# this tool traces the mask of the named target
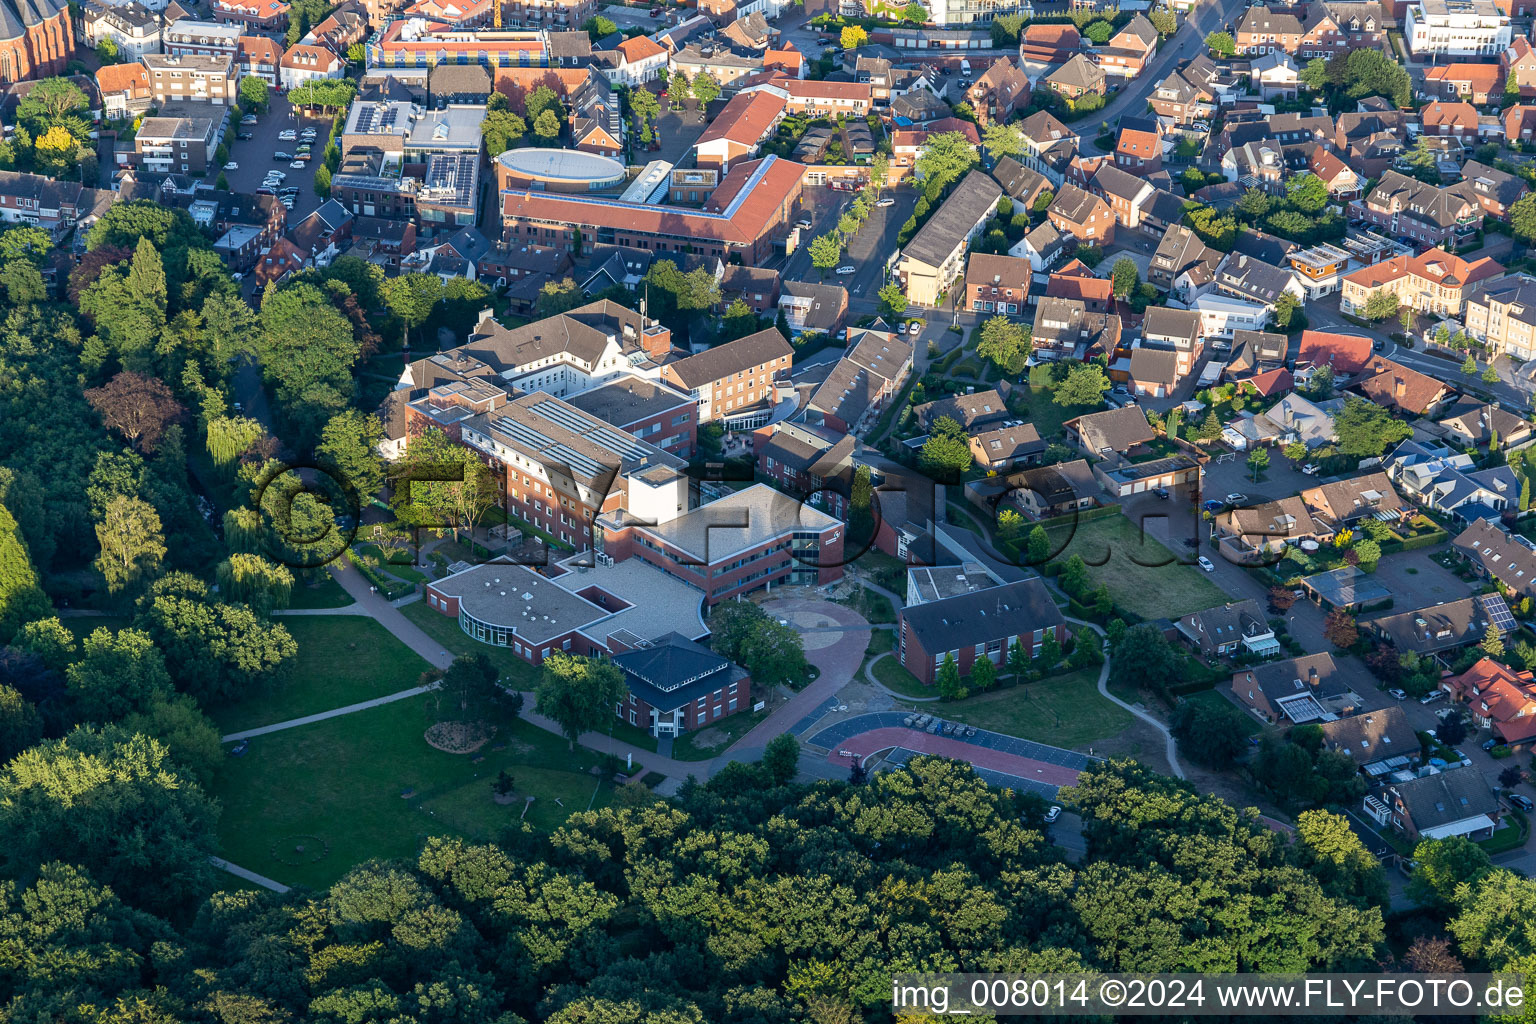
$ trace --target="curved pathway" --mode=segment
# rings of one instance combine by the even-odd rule
[[[1167,726],[1149,712],[1128,703],[1122,700],[1109,691],[1107,682],[1111,668],[1111,660],[1107,652],[1097,683],[1097,689],[1102,696],[1158,730],[1165,738],[1165,754],[1172,774],[1181,779],[1187,778],[1177,757],[1176,741]],[[1102,643],[1106,632],[1096,624],[1067,616],[1067,621],[1086,627],[1098,635]]]
[[[905,701],[915,703],[928,703],[940,701],[940,696],[927,696],[919,697],[907,695],[891,689],[880,682],[873,672],[874,665],[885,658],[892,657],[894,652],[887,651],[877,656],[865,667],[864,674],[866,682],[898,701]]]

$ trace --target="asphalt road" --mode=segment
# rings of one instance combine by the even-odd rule
[[[257,125],[239,126],[238,131],[252,133],[253,139],[233,143],[230,159],[239,165],[236,170],[223,172],[234,192],[254,193],[261,186],[267,171],[275,169],[287,175],[281,187],[296,186],[300,190],[287,219],[290,226],[295,225],[323,202],[313,190],[314,171],[320,166],[331,122],[328,116],[305,118],[302,111],[295,112],[286,98],[273,92],[267,113],[259,115]],[[279,151],[294,153],[300,141],[278,141],[278,134],[287,127],[301,132],[306,127],[315,127],[318,136],[313,146],[314,159],[303,169],[289,167],[290,160],[277,160],[272,154]]]
[[[851,307],[861,300],[876,301],[876,294],[884,282],[884,267],[888,255],[897,249],[896,239],[901,227],[911,214],[918,194],[911,188],[886,189],[885,196],[895,201],[893,206],[875,208],[848,245],[839,265],[856,267],[854,274],[838,275],[829,272],[824,280],[848,288]],[[851,203],[855,194],[836,190],[826,186],[814,186],[805,188],[801,206],[801,214],[810,216],[814,224],[809,231],[802,230],[799,248],[783,262],[780,271],[783,280],[823,281],[820,271],[811,266],[809,244],[813,237],[834,232],[845,204]]]
[[[1176,34],[1168,39],[1140,76],[1133,80],[1093,118],[1113,125],[1124,115],[1139,116],[1146,112],[1146,103],[1157,84],[1163,80],[1176,64],[1205,52],[1204,40],[1210,32],[1225,30],[1249,6],[1246,0],[1205,0],[1187,17]],[[1092,119],[1085,119],[1080,128],[1085,138],[1093,135]]]

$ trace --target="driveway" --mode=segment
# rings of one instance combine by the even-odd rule
[[[887,189],[883,195],[896,201],[889,207],[876,207],[848,244],[839,265],[856,267],[856,272],[849,275],[829,275],[823,280],[820,271],[811,265],[809,245],[813,238],[836,231],[844,206],[852,202],[855,194],[823,186],[811,186],[804,189],[799,212],[812,220],[812,228],[801,231],[799,248],[783,262],[779,272],[784,280],[837,283],[849,290],[851,307],[862,300],[874,303],[879,289],[884,283],[884,269],[887,257],[897,249],[896,239],[901,227],[910,216],[917,200],[917,192],[909,187]]]
[[[234,192],[254,193],[261,185],[268,170],[278,170],[287,176],[281,186],[295,186],[300,190],[287,219],[290,226],[296,224],[319,206],[322,201],[313,191],[314,172],[321,164],[331,122],[329,117],[308,118],[292,108],[286,97],[273,92],[267,113],[258,115],[258,124],[238,126],[238,131],[251,133],[254,137],[246,141],[236,140],[231,147],[231,160],[238,164],[237,169],[223,172]],[[302,169],[288,167],[290,160],[278,160],[273,154],[280,151],[294,153],[300,142],[279,141],[278,134],[286,128],[302,131],[306,126],[315,128],[318,136],[313,146],[314,158]]]

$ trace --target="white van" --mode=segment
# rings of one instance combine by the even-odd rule
[[[969,78],[971,75],[971,66],[968,59],[962,59],[961,64],[961,71],[962,77]]]

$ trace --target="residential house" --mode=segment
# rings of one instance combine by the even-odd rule
[[[1295,393],[1286,396],[1265,411],[1264,416],[1281,430],[1280,439],[1284,444],[1299,441],[1311,449],[1336,441],[1333,417],[1345,404],[1346,399],[1336,398],[1315,402]]]
[[[32,173],[0,170],[0,222],[8,225],[23,224],[44,229],[56,242],[73,230],[82,235],[118,197],[109,190],[86,187],[77,182],[64,181]]]
[[[120,61],[135,62],[144,54],[160,52],[162,47],[162,24],[158,16],[142,4],[131,1],[117,5],[101,5],[90,1],[81,8],[80,27],[82,39],[88,47],[95,48],[109,38],[117,47]]]
[[[1245,11],[1233,35],[1238,53],[1255,56],[1279,51],[1293,55],[1299,49],[1304,30],[1301,20],[1295,15],[1279,8],[1256,6]]]
[[[1029,81],[1023,70],[1006,56],[994,61],[966,92],[979,124],[984,127],[993,123],[1006,124],[1014,114],[1028,104],[1031,93]]]
[[[1243,599],[1188,614],[1176,620],[1175,627],[1181,638],[1200,654],[1208,658],[1247,655],[1262,657],[1271,656],[1281,651],[1281,646],[1259,605],[1253,599]]]
[[[1367,814],[1403,833],[1408,842],[1463,837],[1474,840],[1490,837],[1497,827],[1500,816],[1499,802],[1481,771],[1451,770],[1388,783],[1380,795],[1365,797]],[[1437,2],[1445,8],[1445,0],[1421,0],[1420,5]]]
[[[992,471],[1002,471],[1037,462],[1047,446],[1033,424],[1011,421],[1011,425],[1000,426],[969,436],[968,443],[973,458],[979,467]]]
[[[1011,418],[1004,398],[995,388],[966,395],[955,395],[917,406],[913,410],[919,424],[925,431],[930,431],[941,417],[951,417],[968,434],[999,426]]]
[[[1303,35],[1294,54],[1304,63],[1314,58],[1326,58],[1360,49],[1385,50],[1387,40],[1387,29],[1394,17],[1382,4],[1369,1],[1347,0],[1347,2],[1316,2],[1307,8]]]
[[[1521,535],[1509,533],[1494,522],[1481,518],[1473,521],[1452,541],[1452,548],[1475,571],[1486,578],[1497,580],[1517,596],[1536,598],[1536,543]]]
[[[1409,767],[1419,759],[1420,742],[1402,707],[1389,706],[1348,717],[1317,723],[1322,732],[1322,749],[1348,755],[1368,778],[1375,778]]]
[[[1438,420],[1438,425],[1449,439],[1465,448],[1485,448],[1491,445],[1502,451],[1509,451],[1525,447],[1536,438],[1536,428],[1518,413],[1504,408],[1497,402],[1487,403],[1477,399],[1467,398],[1453,404]]]
[[[1297,367],[1319,366],[1327,365],[1337,378],[1352,377],[1364,371],[1373,355],[1373,340],[1367,336],[1312,330],[1304,330],[1300,339],[1297,360]]]
[[[141,114],[147,111],[153,103],[147,71],[141,63],[125,63],[105,66],[98,70],[96,77],[98,88],[102,96],[103,116],[110,119],[123,118]]]
[[[1108,74],[1129,80],[1139,76],[1156,52],[1159,35],[1145,15],[1138,13],[1111,37],[1107,45],[1096,49],[1094,54],[1100,67]]]
[[[1383,229],[1391,235],[1434,246],[1450,243],[1460,246],[1468,242],[1481,224],[1482,214],[1480,202],[1453,188],[1443,188],[1408,177],[1394,170],[1386,170],[1366,198],[1349,203],[1350,217]]]
[[[753,431],[752,450],[756,459],[757,472],[785,492],[811,502],[821,499],[826,511],[841,518],[846,516],[854,469],[852,457],[858,447],[858,440],[849,433],[834,437],[832,430],[792,421],[781,421]]]
[[[1028,299],[1033,271],[1028,259],[973,252],[968,258],[965,281],[966,295],[965,308],[978,312],[1013,314],[1021,313]]]
[[[614,50],[618,57],[617,66],[608,75],[614,85],[626,85],[632,88],[641,86],[657,78],[668,62],[668,52],[648,36],[637,36],[623,40]]]
[[[1181,378],[1192,373],[1203,352],[1203,332],[1201,315],[1193,311],[1154,306],[1146,309],[1142,330],[1141,348],[1163,350],[1175,354],[1175,376]]]
[[[1469,710],[1476,728],[1490,728],[1494,737],[1517,752],[1524,753],[1536,736],[1536,677],[1528,670],[1516,670],[1490,657],[1483,657],[1461,674],[1443,676],[1439,688],[1449,694],[1451,699]]]
[[[1355,689],[1359,684],[1355,676],[1325,652],[1242,669],[1233,673],[1231,687],[1238,700],[1268,722],[1288,722],[1295,725],[1326,721],[1349,715],[1359,709],[1361,701]]]
[[[1164,150],[1164,134],[1156,118],[1127,117],[1121,117],[1114,153],[1114,162],[1117,167],[1133,172],[1139,176],[1149,175],[1161,169]]]
[[[1047,271],[1071,251],[1076,250],[1076,240],[1061,233],[1047,220],[1033,229],[1009,250],[1010,256],[1028,260],[1035,274]]]
[[[1451,188],[1462,193],[1479,204],[1485,214],[1499,220],[1508,221],[1510,208],[1529,190],[1525,181],[1521,178],[1473,160],[1467,160],[1462,167],[1463,180]]]
[[[1104,70],[1090,60],[1086,55],[1079,53],[1070,58],[1065,64],[1042,79],[1046,87],[1070,102],[1088,94],[1104,95],[1106,87],[1106,75]]]
[[[1476,108],[1470,103],[1462,101],[1435,101],[1428,103],[1420,112],[1421,134],[1435,138],[1453,138],[1465,145],[1475,144],[1479,133],[1479,116]]]
[[[296,43],[285,52],[280,63],[280,79],[283,90],[291,90],[309,81],[337,79],[344,75],[346,65],[342,58],[324,46],[302,43]]]
[[[1019,158],[1019,162],[1043,175],[1054,188],[1059,188],[1065,180],[1066,174],[1078,152],[1081,137],[1048,112],[1041,110],[1018,123],[1024,151]]]
[[[1320,485],[1302,491],[1300,495],[1315,522],[1332,533],[1352,527],[1363,519],[1369,518],[1392,522],[1407,513],[1408,508],[1394,488],[1387,474],[1379,470]]]
[[[1081,51],[1081,37],[1076,27],[1069,24],[1049,24],[1033,22],[1026,25],[1020,39],[1021,62],[1052,65],[1065,63]]]
[[[1037,304],[1032,335],[1032,347],[1034,358],[1046,360],[1064,359],[1083,360],[1098,354],[1110,355],[1119,347],[1122,326],[1119,316],[1088,311],[1086,303],[1080,300],[1056,296],[1045,296]]]
[[[898,661],[923,684],[932,686],[947,657],[953,660],[962,676],[970,674],[977,659],[986,658],[1001,666],[1016,643],[1032,657],[1037,656],[1047,630],[1062,644],[1067,638],[1066,621],[1039,577],[902,608],[898,625]]]
[[[1517,509],[1522,483],[1506,465],[1477,470],[1471,456],[1455,451],[1437,441],[1409,439],[1399,444],[1384,463],[1390,478],[1403,494],[1425,508],[1463,524],[1481,520],[1497,522],[1512,505]]]
[[[1085,313],[1110,313],[1114,307],[1113,284],[1109,279],[1097,277],[1081,262],[1075,259],[1050,274],[1047,281],[1045,295],[1050,297],[1071,299],[1083,303]]]
[[[1461,316],[1467,300],[1483,283],[1503,277],[1505,273],[1503,266],[1488,256],[1471,262],[1435,247],[1415,256],[1398,256],[1386,261],[1362,268],[1344,277],[1340,307],[1346,312],[1358,315],[1363,312],[1371,294],[1381,290],[1396,295],[1400,305],[1409,306],[1423,313],[1456,317]]]
[[[872,87],[866,83],[788,79],[775,83],[788,94],[787,108],[790,114],[837,119],[839,115],[862,118],[871,112],[873,104]]]
[[[1043,174],[1020,163],[1012,157],[1000,157],[992,168],[992,175],[1012,201],[1016,212],[1026,212],[1032,210],[1039,197],[1043,194],[1052,191],[1052,186]]]
[[[1213,532],[1222,556],[1234,564],[1255,566],[1273,564],[1282,559],[1287,546],[1317,539],[1323,534],[1300,497],[1292,496],[1251,506],[1240,506],[1218,513],[1213,522]]]
[[[1512,72],[1515,77],[1515,83],[1522,98],[1536,95],[1536,53],[1530,40],[1523,36],[1516,36],[1500,55],[1499,60],[1500,79],[1499,84],[1502,88]]]
[[[276,40],[266,36],[243,35],[238,38],[235,58],[236,68],[240,77],[253,76],[267,83],[270,90],[281,87],[281,69],[283,50]]]
[[[1350,385],[1376,404],[1395,412],[1424,417],[1449,398],[1453,390],[1451,386],[1428,375],[1381,356],[1374,356],[1362,372],[1362,376]]]
[[[1365,179],[1339,156],[1322,146],[1313,149],[1308,159],[1308,169],[1326,185],[1331,200],[1341,203],[1347,203],[1360,198]]]
[[[1489,103],[1490,97],[1503,94],[1508,70],[1495,65],[1482,63],[1452,63],[1429,68],[1424,72],[1425,92],[1444,100],[1464,100],[1480,106]]]
[[[1047,211],[1047,216],[1054,229],[1061,234],[1072,238],[1085,245],[1106,245],[1114,240],[1116,219],[1113,209],[1104,199],[1067,182],[1061,186]]]
[[[983,231],[995,212],[1002,193],[995,181],[984,173],[972,170],[900,252],[896,268],[909,301],[924,306],[938,306],[941,297],[962,273],[965,254],[971,241]]]
[[[1141,346],[1132,350],[1127,366],[1129,386],[1134,394],[1159,398],[1172,396],[1181,378],[1178,368],[1178,353],[1168,350]]]
[[[1366,632],[1400,652],[1432,657],[1456,651],[1484,640],[1492,620],[1486,599],[1492,599],[1507,617],[1510,613],[1502,598],[1496,594],[1469,596],[1407,611],[1391,613],[1360,622]]]
[[[1310,300],[1318,299],[1342,289],[1343,278],[1354,258],[1351,253],[1337,246],[1326,243],[1320,243],[1307,248],[1295,250],[1287,256],[1288,267],[1294,281],[1301,290],[1305,299]]]
[[[204,174],[216,166],[214,156],[221,139],[223,118],[183,116],[178,112],[172,115],[143,118],[135,135],[133,152],[138,166],[144,170],[160,173],[177,172],[196,175]],[[127,162],[128,154],[118,153],[119,163]]]
[[[807,423],[845,434],[859,434],[880,415],[902,387],[911,372],[914,346],[906,336],[886,329],[884,323],[876,321],[878,326],[848,328],[847,333],[848,345],[842,357],[807,402],[802,415]]]
[[[1225,254],[1208,246],[1190,229],[1181,225],[1171,226],[1160,242],[1148,266],[1147,279],[1154,287],[1169,293],[1171,298],[1186,304],[1212,287],[1216,274]]]
[[[1036,520],[1058,517],[1093,508],[1097,503],[1100,488],[1087,462],[1083,458],[1049,466],[1031,468],[1008,476],[1008,498],[1021,512]]]
[[[778,304],[794,337],[811,333],[837,337],[841,335],[847,314],[848,302],[848,291],[840,286],[812,282],[782,281]]]
[[[1136,405],[1090,413],[1067,421],[1063,425],[1068,439],[1090,458],[1110,458],[1116,454],[1125,455],[1153,442],[1156,436],[1148,423],[1145,413]]]
[[[755,158],[763,141],[773,135],[783,118],[786,107],[785,98],[772,89],[739,92],[712,121],[694,145],[697,166],[717,168],[723,175],[735,161]]]
[[[1145,212],[1156,194],[1156,190],[1143,178],[1105,162],[1094,175],[1088,186],[1090,191],[1108,202],[1120,227],[1135,229],[1141,226]]]
[[[772,314],[777,308],[781,284],[779,271],[763,268],[732,265],[726,267],[720,284],[723,309],[738,297],[760,316]]]
[[[244,26],[254,32],[281,33],[288,28],[290,5],[282,0],[212,0],[210,8],[215,20],[222,23]]]
[[[1149,99],[1154,112],[1160,117],[1170,119],[1174,124],[1187,125],[1212,117],[1218,108],[1216,93],[1202,84],[1198,84],[1179,71],[1173,71],[1155,87]]]
[[[1249,66],[1253,83],[1258,90],[1261,98],[1266,101],[1281,100],[1296,100],[1300,89],[1299,68],[1294,60],[1285,52],[1272,52],[1255,58]]]
[[[1485,346],[1493,356],[1504,355],[1521,363],[1536,358],[1536,279],[1525,273],[1484,282],[1468,298],[1463,319],[1467,334]]]

